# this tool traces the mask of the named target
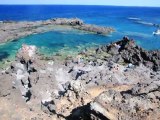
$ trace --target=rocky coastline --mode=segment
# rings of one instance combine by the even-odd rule
[[[75,29],[82,30],[89,32],[92,32],[98,34],[103,34],[107,35],[115,31],[114,30],[114,29],[110,27],[102,27],[93,25],[89,25],[85,23],[80,19],[76,18],[55,18],[51,19],[42,21],[1,21],[0,24],[0,35],[1,33],[0,39],[0,43],[4,43],[8,41],[17,39],[23,37],[25,37],[29,35],[41,33],[49,31],[56,29],[56,27],[64,27],[63,29],[67,28],[71,28]]]
[[[113,43],[99,47],[93,51],[87,50],[82,52],[76,57],[69,56],[63,61],[59,61],[54,58],[47,60],[38,54],[36,46],[23,45],[17,54],[16,59],[8,68],[1,70],[0,81],[0,119],[33,120],[96,120],[156,120],[160,119],[160,51],[148,51],[136,45],[135,41],[125,36],[123,39]]]

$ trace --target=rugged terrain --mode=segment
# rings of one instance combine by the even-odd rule
[[[45,58],[37,53],[37,48],[34,46],[23,45],[21,49],[18,51],[16,59],[9,67],[1,71],[0,80],[0,119],[11,120],[65,120],[106,120],[156,120],[160,119],[160,51],[147,51],[136,45],[135,41],[125,36],[122,40],[108,45],[102,46],[94,50],[89,50],[81,52],[77,57],[68,56],[64,61],[59,61],[57,57]]]

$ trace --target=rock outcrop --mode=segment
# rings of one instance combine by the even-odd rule
[[[0,23],[0,35],[1,33],[0,39],[0,43],[3,43],[10,40],[16,40],[22,37],[24,37],[33,34],[42,33],[54,30],[58,28],[59,27],[63,27],[63,29],[67,29],[68,28],[73,29],[77,29],[82,30],[99,34],[107,34],[107,35],[113,32],[114,32],[114,30],[113,28],[97,26],[93,25],[89,25],[85,23],[80,19],[76,18],[55,18],[51,19],[42,21],[18,21],[20,22],[14,21],[4,21]]]
[[[124,37],[123,40],[113,43],[109,45],[103,46],[97,49],[96,51],[97,53],[106,52],[112,55],[113,56],[108,59],[112,59],[112,60],[117,63],[122,62],[127,63],[131,63],[135,65],[139,65],[142,64],[156,71],[159,71],[160,69],[160,52],[159,50],[151,51],[144,50],[144,49],[137,45],[136,44],[134,40],[130,40],[128,37]]]
[[[114,90],[110,90],[106,91],[97,97],[94,102],[91,103],[91,110],[102,114],[107,118],[112,120],[116,120],[120,119],[124,120],[133,120],[131,119],[138,120],[156,120],[160,119],[159,110],[159,106],[160,102],[159,98],[160,92],[159,86],[156,81],[152,83],[148,84],[143,83],[139,83],[132,88],[131,90],[118,92]]]
[[[54,24],[59,25],[69,25],[74,26],[79,25],[80,26],[84,24],[84,23],[81,19],[75,18],[68,19],[66,18],[53,18],[52,21]]]
[[[109,27],[102,27],[94,25],[84,24],[83,24],[79,26],[74,26],[73,28],[86,31],[95,33],[100,34],[109,34],[115,31],[113,28]]]
[[[30,78],[30,74],[31,72],[35,72],[36,70],[33,66],[32,68],[32,63],[34,59],[34,55],[36,51],[36,47],[35,46],[31,46],[23,45],[21,49],[19,51],[17,55],[17,62],[13,63],[12,62],[11,69],[12,72],[15,76],[15,80],[13,80],[14,87],[20,90],[23,97],[26,101],[30,100],[32,94],[31,93],[30,88],[32,87],[31,85]]]
[[[12,63],[10,67],[1,72],[0,80],[0,103],[6,103],[4,104],[0,104],[0,113],[2,113],[0,119],[27,119],[31,120],[36,119],[43,119],[48,120],[52,119],[61,120],[95,120],[93,119],[106,120],[110,119],[113,120],[156,120],[160,119],[159,111],[160,99],[160,82],[159,59],[159,51],[147,51],[136,45],[134,41],[124,37],[123,40],[101,47],[93,51],[88,50],[78,55],[77,57],[68,57],[63,62],[55,59],[42,59],[43,57],[38,54],[35,46],[23,45],[16,56],[16,60]],[[150,62],[153,66],[148,66],[146,62]],[[8,110],[12,110],[16,108],[16,111],[8,112]]]

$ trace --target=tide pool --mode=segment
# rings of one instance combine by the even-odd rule
[[[54,55],[58,53],[63,55],[66,54],[70,55],[75,54],[80,51],[84,50],[85,48],[98,47],[99,45],[108,43],[112,41],[110,38],[112,37],[110,36],[97,35],[95,34],[86,32],[78,30],[72,29],[67,30],[69,29],[64,30],[60,29],[58,29],[49,32],[31,35],[26,37],[11,41],[0,45],[0,59],[1,61],[7,59],[14,59],[15,56],[19,48],[21,48],[22,44],[34,45],[37,46],[40,53],[45,55],[48,56]]]

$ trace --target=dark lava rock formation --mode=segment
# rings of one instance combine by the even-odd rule
[[[148,67],[154,70],[155,71],[159,71],[160,69],[160,52],[159,50],[151,51],[144,50],[144,49],[137,45],[136,44],[134,40],[130,40],[128,37],[124,37],[123,39],[117,42],[113,43],[109,45],[103,46],[97,49],[96,51],[97,53],[106,52],[112,55],[112,57],[108,59],[112,59],[114,62],[118,63],[120,62],[131,63],[135,65],[138,65],[143,64]]]

